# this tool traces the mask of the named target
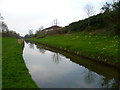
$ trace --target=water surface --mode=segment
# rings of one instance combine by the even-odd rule
[[[31,73],[32,78],[40,88],[108,88],[117,87],[117,88],[120,86],[119,81],[120,83],[119,79],[118,70],[104,66],[99,65],[98,63],[92,62],[88,60],[81,58],[77,57],[76,59],[74,56],[65,54],[66,56],[63,55],[57,52],[52,52],[54,51],[47,50],[41,46],[40,45],[36,45],[31,43],[26,43],[25,41],[25,46],[23,52],[23,57],[25,61],[26,65],[29,70],[30,75]],[[77,62],[78,61],[80,62]]]

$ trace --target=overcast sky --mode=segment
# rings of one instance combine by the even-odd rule
[[[46,28],[50,26],[51,26],[53,20],[57,18],[60,26],[65,26],[73,22],[86,18],[87,16],[84,10],[84,8],[86,4],[92,4],[90,5],[94,6],[95,14],[96,14],[100,12],[100,9],[106,1],[110,1],[108,0],[0,0],[0,12],[1,14],[4,18],[5,23],[7,24],[10,30],[13,30],[17,32],[18,33],[23,36],[23,35],[27,34],[30,29],[33,29],[34,31],[35,32],[40,26],[44,26],[42,27]]]

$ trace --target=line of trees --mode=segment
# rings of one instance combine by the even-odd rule
[[[101,13],[100,13],[96,15],[92,16],[94,12],[93,6],[90,5],[86,5],[84,10],[85,10],[88,17],[89,18],[83,19],[85,20],[80,20],[76,22],[74,22],[70,24],[69,25],[64,27],[63,30],[64,33],[74,32],[75,30],[75,32],[78,31],[89,31],[101,29],[107,28],[108,30],[106,31],[112,34],[120,34],[120,1],[118,0],[117,2],[109,3],[106,2],[101,9]]]
[[[16,31],[10,30],[9,30],[6,24],[2,22],[2,37],[7,37],[20,38],[20,37],[19,33],[14,32]]]
[[[20,37],[19,33],[17,33],[14,31],[13,30],[9,30],[7,24],[2,21],[4,19],[1,15],[0,13],[0,36],[5,37],[11,37],[16,38],[20,38]]]

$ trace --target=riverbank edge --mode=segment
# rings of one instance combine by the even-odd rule
[[[21,49],[19,53],[20,53],[19,56],[20,57],[22,58],[20,60],[24,63],[21,63],[24,67],[26,73],[24,74],[27,74],[28,77],[30,82],[31,82],[29,86],[30,86],[31,86],[32,83],[34,87],[33,87],[31,88],[38,88],[39,88],[32,78],[27,67],[25,63],[25,61],[23,57],[23,52],[25,45],[24,40],[22,44],[21,42]],[[3,84],[2,85],[2,89],[9,89],[11,87],[3,87]],[[26,88],[30,89],[31,87],[28,87],[27,85],[27,87],[22,87],[24,88],[28,89]],[[20,87],[12,87],[13,89],[16,88],[20,88],[23,89]],[[23,86],[24,86],[24,82],[23,81]],[[17,43],[17,38],[16,41]],[[3,82],[3,78],[2,81]],[[3,44],[3,43],[2,42],[2,44]],[[2,66],[3,66],[3,65],[2,64]],[[2,69],[2,71],[3,71],[3,70]],[[18,69],[18,71],[19,71],[19,70]],[[18,83],[19,83],[19,82],[18,81]],[[11,84],[12,84],[12,83],[11,82]],[[14,86],[14,85],[13,84],[13,86]],[[21,86],[21,85],[20,84],[20,86]]]
[[[118,62],[117,64],[115,63],[106,62],[103,60],[98,59],[89,57],[81,54],[77,52],[72,51],[64,48],[60,48],[52,45],[46,44],[39,42],[31,40],[27,40],[27,41],[39,44],[43,45],[47,47],[49,47],[55,49],[61,50],[68,53],[79,56],[80,57],[87,59],[92,60],[99,63],[110,66],[116,68],[120,70],[120,64]]]
[[[31,79],[31,80],[36,87],[33,88],[37,88],[40,89],[32,78],[31,74],[30,74],[28,69],[25,63],[25,61],[23,57],[23,52],[25,45],[25,43],[23,39],[22,48],[22,54],[21,54],[23,62],[24,62],[23,65],[24,63],[26,70],[27,68],[27,73],[28,73]]]

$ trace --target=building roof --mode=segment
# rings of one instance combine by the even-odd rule
[[[43,30],[43,31],[48,30],[54,29],[53,30],[62,28],[62,27],[55,25],[44,29]]]

